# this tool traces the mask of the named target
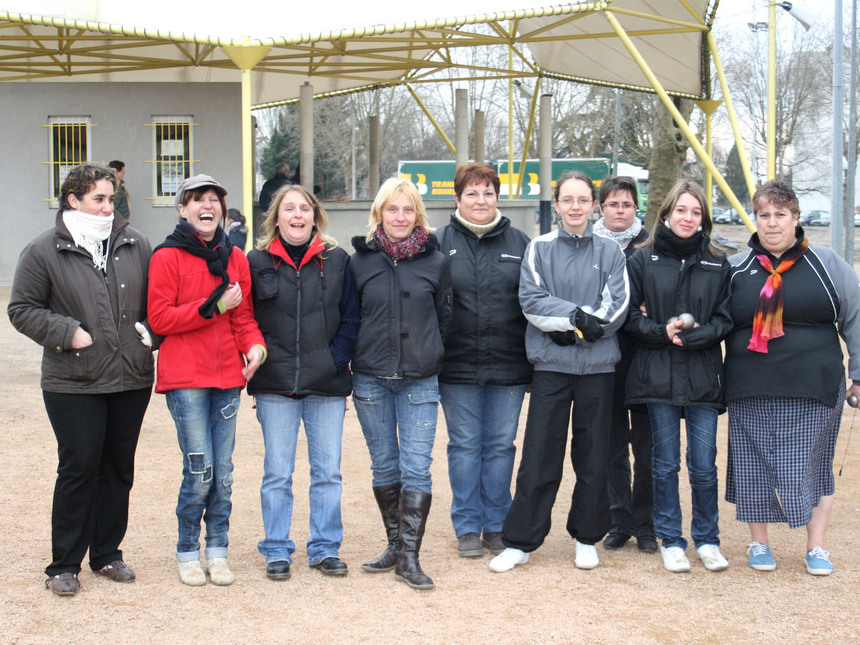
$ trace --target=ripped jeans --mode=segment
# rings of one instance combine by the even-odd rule
[[[173,390],[166,392],[166,403],[176,425],[179,445],[183,455],[183,477],[176,509],[178,527],[177,560],[182,561],[199,560],[201,519],[206,522],[206,559],[227,556],[229,520],[232,508],[231,499],[233,476],[232,455],[235,443],[235,429],[241,389],[202,388]]]

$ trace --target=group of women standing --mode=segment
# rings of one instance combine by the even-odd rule
[[[328,576],[343,576],[340,459],[346,397],[351,393],[371,457],[372,487],[388,541],[383,554],[361,566],[367,572],[389,571],[414,589],[434,588],[418,559],[432,498],[430,467],[440,400],[447,420],[451,517],[461,558],[492,552],[491,570],[505,571],[524,563],[547,535],[573,405],[573,462],[578,478],[567,529],[577,540],[576,567],[597,567],[596,541],[616,550],[634,535],[641,551],[659,551],[669,572],[689,571],[678,490],[681,418],[687,427],[687,465],[692,493],[692,537],[703,566],[714,571],[729,566],[719,549],[716,452],[717,415],[729,407],[727,498],[750,528],[749,566],[774,569],[766,525],[774,521],[807,528],[806,571],[823,576],[833,569],[823,542],[834,496],[832,462],[844,397],[860,394],[860,287],[852,268],[829,249],[811,247],[803,235],[796,196],[787,184],[769,181],[752,199],[758,229],[748,251],[729,260],[712,244],[709,202],[698,185],[681,181],[667,194],[649,238],[635,219],[636,184],[624,178],[607,179],[599,197],[603,219],[591,226],[597,191],[586,176],[563,176],[554,189],[561,230],[531,242],[498,211],[499,175],[477,163],[458,168],[454,183],[456,208],[449,224],[431,234],[422,200],[412,182],[394,178],[384,182],[371,208],[369,235],[354,238],[352,257],[325,234],[327,215],[312,193],[297,184],[279,188],[265,217],[264,234],[247,257],[223,231],[226,189],[206,174],[185,179],[175,193],[180,222],[154,253],[143,236],[112,214],[116,177],[109,168],[88,164],[73,168],[63,183],[56,225],[22,251],[7,312],[15,327],[44,347],[42,390],[58,446],[59,463],[52,516],[52,557],[46,586],[59,595],[75,595],[86,550],[93,571],[121,583],[136,579],[119,548],[125,534],[136,444],[153,383],[153,350],[160,349],[156,391],[165,394],[184,460],[177,508],[179,576],[188,585],[233,583],[227,558],[236,416],[243,387],[254,397],[266,447],[261,497],[265,536],[258,545],[270,580],[288,579],[296,543],[290,538],[297,431],[305,426],[311,479],[308,564]],[[532,397],[514,507],[510,493],[518,421],[526,387],[534,381]],[[839,335],[849,350],[850,387],[845,382]],[[205,569],[200,553],[201,521],[206,525]],[[633,446],[635,466],[631,483],[628,444]],[[583,411],[600,410],[598,426]],[[550,437],[547,414],[559,422]],[[724,372],[720,343],[727,340]]]

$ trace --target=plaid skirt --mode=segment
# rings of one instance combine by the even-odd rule
[[[736,520],[749,523],[786,523],[793,528],[807,525],[820,498],[834,493],[833,461],[845,394],[845,383],[843,379],[835,407],[829,407],[815,400],[802,398],[752,397],[738,399],[728,404],[729,434],[726,487],[726,501],[736,504]]]

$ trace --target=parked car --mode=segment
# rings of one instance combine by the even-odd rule
[[[808,220],[808,225],[813,226],[830,226],[830,211],[820,210],[814,210],[809,212]]]
[[[712,219],[716,223],[729,223],[730,219],[725,209],[716,207],[711,210]]]
[[[860,226],[860,213],[855,213],[853,220],[854,224],[855,228],[856,227]]]

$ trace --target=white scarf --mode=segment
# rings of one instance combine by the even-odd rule
[[[103,244],[104,240],[108,239],[113,227],[114,215],[104,216],[91,215],[75,210],[65,210],[63,214],[63,220],[71,235],[76,245],[88,251],[92,257],[95,267],[104,272],[106,268],[108,253],[107,245]]]
[[[593,224],[593,234],[614,240],[620,244],[622,249],[626,249],[629,244],[641,231],[643,227],[640,221],[635,217],[630,227],[621,232],[612,231],[605,226],[604,220],[602,217]]]

